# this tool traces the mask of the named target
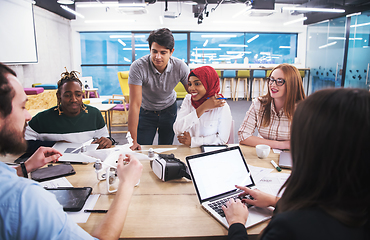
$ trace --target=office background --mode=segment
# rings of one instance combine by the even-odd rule
[[[166,27],[175,33],[176,42],[174,55],[188,63],[223,64],[248,64],[244,66],[267,66],[283,62],[292,63],[301,68],[306,67],[311,68],[311,81],[310,92],[329,86],[350,86],[367,88],[370,57],[369,51],[370,19],[368,11],[348,17],[344,16],[304,26],[303,20],[286,26],[285,23],[303,16],[303,14],[292,16],[288,10],[280,10],[288,4],[275,4],[275,11],[248,11],[238,15],[246,5],[241,3],[229,4],[222,4],[216,8],[216,4],[209,4],[208,9],[217,8],[213,11],[209,9],[209,16],[204,18],[200,25],[194,17],[192,6],[181,2],[168,2],[168,10],[174,18],[165,18],[165,2],[146,5],[145,14],[134,14],[111,8],[80,8],[76,2],[76,11],[82,14],[84,18],[77,16],[75,20],[67,19],[34,5],[33,7],[38,63],[13,65],[25,88],[37,82],[48,83],[56,83],[64,69],[81,71],[82,76],[93,76],[94,84],[105,94],[111,94],[120,90],[116,72],[128,69],[132,61],[149,52],[145,40],[151,30]],[[208,34],[234,35],[228,38],[201,38]],[[219,47],[220,44],[237,44],[246,46],[233,49],[229,47]],[[132,39],[111,38],[112,35],[132,35]],[[258,34],[259,38],[252,42],[246,42]],[[345,70],[345,79],[341,78]],[[347,47],[345,38],[349,39]],[[262,56],[266,51],[269,55]],[[218,49],[213,51],[206,48]],[[240,53],[227,53],[232,51]]]

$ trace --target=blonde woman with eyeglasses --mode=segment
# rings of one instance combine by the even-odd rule
[[[281,149],[290,149],[290,127],[294,111],[298,102],[305,99],[305,95],[300,74],[297,68],[288,64],[280,64],[272,70],[268,79],[269,90],[266,95],[254,99],[248,111],[238,132],[239,143],[244,145],[253,146],[253,147],[259,144],[264,144],[268,145],[272,148]],[[258,131],[258,136],[252,136],[256,128]]]

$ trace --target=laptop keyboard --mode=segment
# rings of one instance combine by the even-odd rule
[[[230,198],[224,198],[226,199],[221,199],[217,201],[213,202],[209,204],[208,205],[220,215],[220,216],[225,217],[224,211],[222,210],[222,206],[226,204],[227,200],[228,202]],[[230,197],[233,198],[234,200],[239,197],[237,196],[232,196],[234,197]]]
[[[222,206],[227,204],[225,203],[230,200],[229,199],[233,198],[234,200],[238,198],[240,199],[241,198],[237,195],[235,196],[231,196],[233,197],[221,199],[217,201],[215,201],[207,205],[210,207],[215,211],[222,217],[225,217],[224,211],[222,210]],[[244,198],[254,199],[250,196],[250,195],[246,195]],[[250,205],[247,205],[247,207],[250,207]]]

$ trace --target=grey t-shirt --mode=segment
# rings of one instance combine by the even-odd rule
[[[147,110],[156,111],[162,110],[172,105],[176,100],[176,93],[174,90],[175,86],[181,81],[182,84],[187,85],[188,80],[187,79],[190,71],[188,66],[181,60],[171,56],[165,70],[162,74],[155,68],[149,55],[146,55],[135,61],[130,67],[128,83],[130,84],[142,86],[142,102],[141,107]]]

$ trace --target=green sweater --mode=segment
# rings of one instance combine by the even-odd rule
[[[105,123],[100,111],[96,108],[85,104],[88,112],[83,111],[78,115],[73,117],[67,116],[63,114],[59,115],[58,110],[54,107],[39,113],[31,119],[28,124],[25,135],[26,140],[58,141],[64,141],[78,143],[82,143],[94,138],[107,137],[109,136]]]

